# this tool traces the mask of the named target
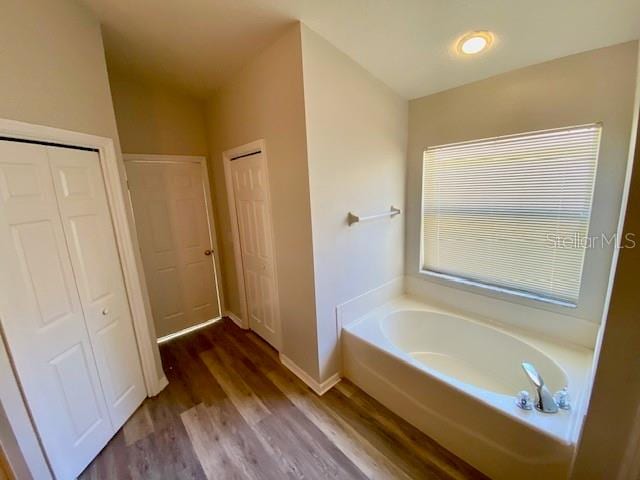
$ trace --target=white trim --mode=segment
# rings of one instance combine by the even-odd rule
[[[168,387],[169,382],[166,376],[167,375],[162,375],[162,377],[158,380],[158,384],[161,392],[167,385]]]
[[[157,395],[166,385],[163,372],[156,367],[155,356],[157,349],[155,339],[151,332],[148,313],[150,311],[143,292],[143,279],[138,268],[138,258],[134,246],[134,235],[127,214],[127,202],[122,183],[116,150],[112,139],[93,135],[5,119],[0,119],[0,136],[9,138],[84,147],[97,150],[99,157],[119,255],[139,353],[146,389],[149,396]],[[8,417],[14,432],[33,432],[33,427],[29,418],[23,415],[10,415]],[[15,404],[25,403],[18,391],[10,392],[2,392],[7,394],[0,397],[0,402],[5,409],[16,411]],[[19,384],[9,363],[0,362],[0,377],[12,379],[11,383]],[[40,469],[38,462],[31,457],[27,458],[27,452],[22,452],[31,471]]]
[[[219,321],[223,317],[217,317],[206,321],[186,328],[170,334],[164,336],[157,339],[157,343],[161,344],[182,336],[196,331],[213,324]]]
[[[221,273],[220,257],[218,253],[220,250],[215,224],[215,216],[213,206],[213,198],[209,176],[208,164],[206,158],[202,157],[201,165],[203,172],[203,177],[205,192],[205,202],[207,210],[211,249],[213,250],[214,272],[219,309],[221,315],[225,308],[225,298],[222,283],[218,278]]]
[[[248,313],[248,305],[242,261],[242,254],[232,178],[231,177],[231,164],[232,158],[248,154],[260,152],[267,167],[265,173],[265,182],[267,189],[267,200],[272,227],[272,236],[274,236],[273,225],[273,214],[271,198],[267,150],[264,138],[223,152],[223,162],[232,235],[235,267],[241,306],[241,317],[235,317],[234,322],[244,329],[250,329],[250,325]],[[277,259],[275,245],[275,238],[272,238],[271,245],[274,272],[275,300],[275,314],[277,321],[276,345],[272,345],[279,351],[282,345],[282,329],[280,311]]]
[[[317,395],[321,396],[332,388],[341,381],[341,376],[339,373],[335,373],[322,383],[320,383],[315,380],[308,374],[290,359],[280,352],[279,356],[280,362],[316,393]]]
[[[213,253],[212,257],[214,270],[214,279],[216,287],[216,292],[220,315],[224,310],[224,294],[221,283],[218,277],[218,272],[221,272],[218,243],[218,239],[215,227],[215,217],[212,205],[213,198],[209,178],[208,166],[206,157],[202,156],[178,155],[152,154],[123,154],[123,158],[125,162],[151,163],[180,163],[189,162],[201,164],[203,181],[204,197],[206,207],[211,249]],[[130,200],[131,212],[135,222],[135,214],[132,203]],[[161,343],[159,338],[157,343]]]
[[[244,326],[243,322],[237,315],[230,311],[226,311],[223,315],[229,318],[239,327],[246,330],[249,329],[245,326]]]

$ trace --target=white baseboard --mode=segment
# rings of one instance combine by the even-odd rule
[[[290,359],[281,353],[279,355],[280,362],[293,373],[308,386],[318,395],[321,396],[328,391],[340,381],[341,377],[339,373],[336,373],[320,384],[298,366]]]
[[[157,390],[154,396],[157,395],[162,392],[162,390],[168,386],[169,382],[165,374],[158,380],[157,385]]]
[[[247,324],[238,316],[232,312],[230,311],[225,311],[223,315],[229,318],[239,327],[245,330],[249,328]]]
[[[169,382],[165,374],[163,374],[155,383],[154,385],[151,385],[147,391],[147,397],[150,398],[157,396],[159,394],[168,386]]]

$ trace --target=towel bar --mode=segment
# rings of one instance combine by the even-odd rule
[[[366,216],[360,216],[353,213],[349,211],[347,218],[348,225],[351,226],[355,223],[386,217],[393,217],[400,214],[401,210],[395,207],[391,206],[389,211],[377,214]]]

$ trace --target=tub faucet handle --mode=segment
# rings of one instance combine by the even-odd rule
[[[567,387],[564,387],[563,389],[556,392],[553,397],[556,403],[560,409],[567,410],[571,409],[570,403],[570,399]]]
[[[516,396],[516,405],[520,408],[524,410],[530,410],[533,408],[533,404],[531,400],[529,392],[526,390],[521,390]]]
[[[557,413],[558,407],[552,395],[544,383],[544,381],[538,371],[531,363],[523,362],[521,365],[529,380],[535,388],[536,394],[536,398],[534,402],[534,405],[537,410],[544,413]]]

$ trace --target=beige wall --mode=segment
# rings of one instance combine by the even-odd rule
[[[86,9],[73,0],[3,0],[0,16],[0,118],[10,119],[82,132],[113,138],[119,153],[118,137],[111,98],[99,24]],[[13,441],[0,429],[2,444],[9,452],[8,442]],[[0,342],[0,357],[6,357],[3,346]],[[151,320],[150,311],[147,300],[147,312]],[[142,266],[139,258],[138,265],[142,273]],[[156,360],[160,366],[160,359],[158,354]],[[153,333],[153,323],[149,325]]]
[[[6,118],[110,137],[118,141],[99,25],[88,12],[74,1],[64,0],[3,0],[0,18],[0,61],[2,68],[0,75],[0,118]]]
[[[628,145],[632,124],[638,42],[624,44],[583,53],[524,68],[410,102],[407,197],[406,270],[409,275],[419,278],[419,246],[421,205],[420,198],[423,149],[429,146],[515,133],[598,122],[602,122],[603,130],[591,224],[591,234],[616,232],[628,156]],[[429,290],[440,302],[460,308],[471,308],[493,318],[517,323],[521,326],[559,335],[592,348],[603,309],[613,247],[588,250],[585,263],[582,294],[577,309],[546,306],[529,300],[498,302],[490,294],[478,295],[476,290],[462,287],[449,288],[446,282],[435,279],[424,280]]]
[[[348,227],[346,220],[349,210],[364,215],[386,211],[392,205],[404,209],[407,126],[407,102],[320,36],[303,25],[302,32],[302,50],[314,259],[316,307],[320,374],[320,382],[339,371],[339,349],[336,325],[336,306],[402,275],[404,255],[404,216]]]
[[[124,153],[190,155],[207,156],[208,146],[205,117],[205,101],[188,95],[174,89],[134,78],[113,68],[109,68],[109,78],[121,146]]]
[[[318,374],[312,248],[304,109],[303,84],[301,62],[300,27],[295,24],[283,36],[246,65],[241,71],[232,76],[209,103],[208,110],[211,162],[210,174],[214,192],[226,307],[237,315],[241,312],[234,261],[230,222],[222,159],[223,151],[260,139],[266,141],[272,200],[273,220],[283,338],[282,352],[315,378]]]
[[[345,223],[348,210],[367,212],[389,209],[390,203],[402,207],[404,198],[407,103],[334,47],[304,26],[296,25],[237,74],[230,78],[209,103],[208,114],[213,177],[224,285],[227,308],[238,314],[240,308],[222,160],[223,151],[261,138],[265,139],[269,162],[283,334],[283,353],[318,382],[339,371],[335,309],[336,305],[403,274],[403,220],[399,219],[350,230]]]

